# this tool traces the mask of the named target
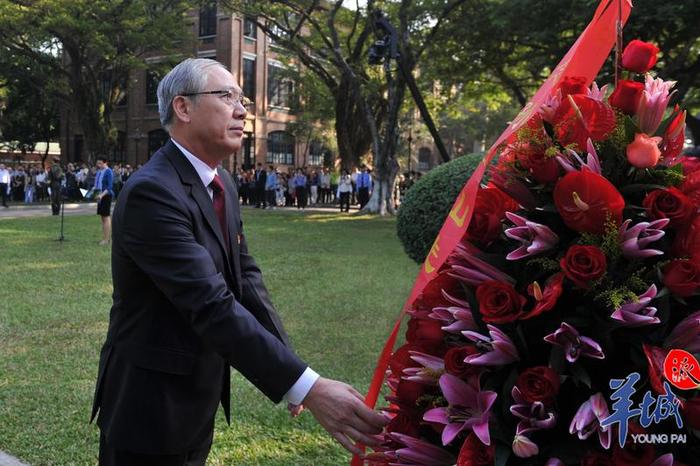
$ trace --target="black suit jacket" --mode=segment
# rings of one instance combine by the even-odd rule
[[[266,184],[267,174],[266,170],[263,169],[258,172],[256,171],[255,176],[256,174],[256,181],[255,185],[258,190],[264,190]]]
[[[210,197],[194,168],[170,140],[144,167],[133,175],[120,194],[113,213],[112,269],[114,290],[108,333],[101,353],[92,416],[99,412],[98,423],[111,447],[149,454],[176,454],[192,450],[207,442],[213,428],[215,413],[220,402],[230,423],[230,366],[234,367],[274,402],[279,402],[307,367],[289,348],[286,334],[264,286],[260,270],[248,252],[243,232],[236,189],[227,172],[218,168],[225,187],[229,245],[225,243]]]

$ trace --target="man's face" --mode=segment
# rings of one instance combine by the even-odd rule
[[[96,164],[97,168],[99,169],[103,169],[105,164],[104,163],[102,160],[98,160]]]
[[[212,156],[224,158],[234,152],[239,151],[242,145],[243,133],[246,113],[246,109],[238,102],[234,100],[231,104],[227,103],[225,96],[212,94],[210,95],[199,95],[192,109],[190,127],[191,133],[207,151]],[[225,90],[231,90],[235,95],[240,95],[241,89],[235,81],[231,73],[219,66],[208,70],[207,84],[202,92]]]

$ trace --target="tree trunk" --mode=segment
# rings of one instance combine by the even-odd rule
[[[362,157],[369,152],[371,143],[371,135],[361,101],[362,97],[359,87],[347,73],[340,78],[340,85],[334,90],[335,104],[335,124],[337,144],[342,167],[349,170],[353,167],[358,166]]]

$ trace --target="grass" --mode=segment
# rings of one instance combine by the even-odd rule
[[[108,248],[99,248],[99,222],[95,216],[68,217],[66,229],[67,243],[57,243],[58,224],[55,218],[35,218],[0,221],[0,449],[34,465],[97,465],[98,428],[88,423],[99,350],[106,334],[112,289]],[[250,249],[260,265],[273,298],[298,353],[322,375],[347,381],[363,392],[367,389],[376,358],[419,268],[405,256],[395,235],[394,219],[280,211],[268,212],[244,210],[244,222]],[[243,378],[234,373],[232,383],[232,427],[227,425],[220,410],[209,465],[348,465],[349,457],[315,422],[309,412],[292,421],[282,405],[275,406]]]

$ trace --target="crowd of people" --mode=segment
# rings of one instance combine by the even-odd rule
[[[341,212],[349,212],[350,205],[357,205],[361,209],[366,205],[372,194],[374,182],[371,169],[364,165],[351,171],[345,170],[340,171],[317,167],[283,168],[257,163],[256,167],[248,169],[239,168],[231,174],[237,185],[240,203],[264,209],[274,209],[280,207],[294,207],[304,209],[309,206],[338,206]],[[90,166],[85,163],[72,163],[62,164],[59,158],[55,158],[51,164],[46,164],[45,168],[39,163],[5,165],[0,163],[0,195],[3,206],[8,207],[7,201],[28,204],[51,201],[55,212],[61,200],[68,201],[93,200],[89,193],[94,189],[99,169],[97,164]],[[141,165],[135,166],[125,163],[115,163],[111,168],[113,175],[113,186],[114,198],[118,197],[120,191],[129,178]],[[421,174],[412,172],[399,175],[393,195],[395,208],[400,204],[406,192]]]

